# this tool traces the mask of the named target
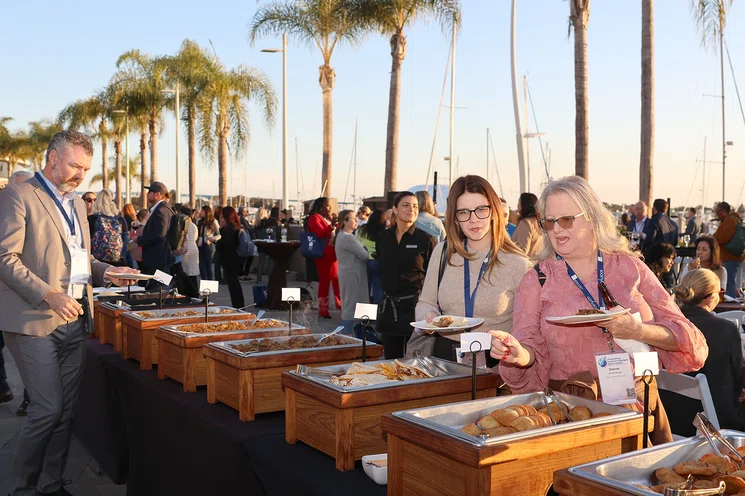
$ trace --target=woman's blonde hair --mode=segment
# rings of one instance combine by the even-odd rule
[[[98,193],[97,198],[94,202],[92,208],[92,214],[102,214],[108,216],[118,216],[119,212],[113,200],[114,196],[113,192],[108,188],[104,188]]]
[[[346,209],[341,211],[338,217],[338,223],[335,235],[332,240],[332,245],[335,246],[338,235],[339,232],[343,231],[345,226],[348,221],[347,220],[350,214],[354,216],[356,214],[351,210]]]
[[[415,192],[415,195],[418,201],[419,207],[419,212],[425,212],[433,216],[437,216],[435,206],[432,198],[430,194],[424,190]]]
[[[720,281],[718,275],[709,269],[699,268],[688,272],[674,289],[675,295],[681,302],[692,305],[698,305],[714,293],[718,293],[720,289]]]
[[[622,253],[637,257],[641,256],[638,252],[632,252],[629,247],[629,241],[618,232],[615,219],[586,180],[578,176],[567,176],[560,179],[550,182],[543,191],[539,200],[538,210],[546,217],[546,201],[552,194],[565,193],[577,204],[585,218],[592,226],[598,250],[607,253]],[[539,261],[554,257],[555,253],[548,234],[541,229],[541,234],[545,239],[543,252],[538,254]]]

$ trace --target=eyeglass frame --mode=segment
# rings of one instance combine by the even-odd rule
[[[456,209],[454,215],[456,222],[463,223],[470,221],[472,215],[475,215],[477,219],[482,220],[488,219],[491,215],[492,211],[492,205],[481,205],[473,209],[469,209],[465,208],[461,209]],[[486,217],[479,217],[476,213],[476,211],[483,208],[488,208],[488,213]],[[458,219],[458,212],[468,212],[468,218],[462,220]]]
[[[97,198],[91,198],[91,196],[86,197],[88,198],[81,198],[87,203],[93,203],[95,202]]]
[[[549,218],[545,217],[538,220],[539,225],[545,232],[549,232],[553,230],[554,226],[558,223],[562,229],[568,230],[574,228],[574,220],[579,217],[585,214],[581,212],[574,216],[562,216],[558,218],[554,219]],[[562,219],[571,219],[571,224],[567,227],[562,226],[559,222]],[[553,226],[548,230],[544,225],[544,221],[549,221],[553,222]]]

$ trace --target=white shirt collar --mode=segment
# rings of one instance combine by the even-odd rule
[[[149,211],[151,215],[158,206],[158,205],[164,201],[165,200],[160,200],[152,207],[151,207],[150,211]]]

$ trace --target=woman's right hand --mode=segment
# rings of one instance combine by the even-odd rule
[[[439,316],[438,312],[433,311],[429,311],[424,315],[424,319],[427,323],[431,323],[433,319]],[[433,329],[421,329],[426,333],[431,335],[436,333],[437,331]]]
[[[492,336],[490,353],[492,357],[503,362],[513,364],[522,367],[526,367],[530,365],[534,362],[534,358],[530,348],[523,347],[517,339],[507,332],[495,330],[488,331]]]
[[[700,268],[701,265],[700,260],[697,256],[695,259],[691,260],[688,265],[688,269],[691,271]]]

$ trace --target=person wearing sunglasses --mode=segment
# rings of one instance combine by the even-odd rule
[[[704,336],[684,315],[653,273],[629,247],[629,241],[618,233],[614,218],[585,179],[571,176],[547,184],[542,194],[538,209],[545,213],[540,223],[549,239],[536,270],[529,271],[519,284],[515,297],[512,334],[492,330],[492,356],[500,360],[499,373],[514,393],[541,391],[545,387],[602,401],[603,393],[600,389],[596,354],[639,351],[645,345],[657,353],[662,366],[670,373],[682,373],[697,370],[703,366],[709,352]],[[607,301],[615,307],[613,299],[628,312],[600,322],[567,326],[549,322],[546,318],[578,315],[579,310],[604,310]],[[655,418],[651,439],[654,444],[672,441],[672,437],[664,408],[658,398],[656,383],[651,381],[649,409]],[[642,411],[643,386],[641,380],[636,379],[636,403],[627,406],[636,411]]]
[[[531,260],[536,261],[538,255],[543,251],[546,241],[539,225],[539,220],[540,216],[536,205],[538,201],[536,195],[529,193],[522,193],[519,198],[517,207],[519,219],[517,226],[512,236],[512,240],[516,245],[522,249]]]
[[[439,315],[449,315],[484,318],[485,322],[478,330],[499,329],[508,333],[512,330],[513,306],[514,295],[520,281],[533,265],[519,247],[514,244],[507,235],[501,200],[489,182],[477,175],[467,175],[457,179],[450,188],[445,215],[446,240],[436,246],[427,273],[422,293],[416,308],[416,320],[431,320]],[[434,343],[434,356],[452,361],[456,360],[455,349],[460,343],[460,332],[435,334]],[[430,331],[416,330],[420,336]]]
[[[84,202],[87,210],[87,216],[91,216],[93,212],[93,205],[97,198],[96,192],[88,191],[81,196]]]

